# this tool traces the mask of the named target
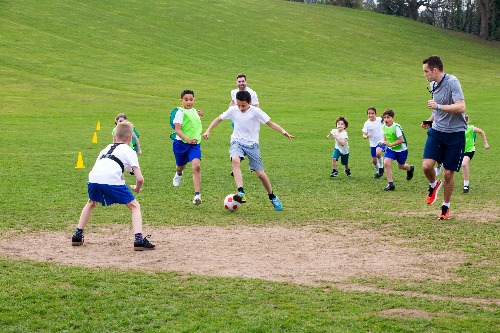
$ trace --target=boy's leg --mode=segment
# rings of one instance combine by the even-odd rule
[[[273,192],[271,183],[267,175],[264,171],[255,171],[256,174],[262,183],[268,194],[272,194]]]
[[[470,157],[468,156],[464,156],[462,163],[462,170],[464,182],[468,182],[467,183],[468,186],[469,176],[469,167]]]
[[[200,163],[201,163],[200,159],[196,158],[191,161],[192,165],[193,177],[194,191],[199,193],[201,188],[201,170]]]
[[[384,166],[386,175],[388,182],[393,182],[392,166],[392,162],[393,160],[391,158],[387,158],[387,156],[384,160]]]
[[[240,157],[236,155],[235,156],[231,156],[232,167],[233,171],[234,180],[237,188],[243,187],[243,180],[242,176],[241,167]]]
[[[91,216],[93,209],[97,206],[97,202],[93,201],[89,199],[88,201],[82,210],[79,221],[77,228],[84,230]]]
[[[332,169],[337,169],[337,160],[336,158],[332,158]]]
[[[134,232],[134,234],[142,233],[142,215],[139,202],[135,199],[134,200],[125,205],[131,210],[132,219],[132,223]]]

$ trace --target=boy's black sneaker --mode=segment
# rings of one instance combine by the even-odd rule
[[[350,171],[350,169],[345,169],[345,174],[346,172],[347,177],[352,177],[352,175]]]
[[[145,237],[140,241],[134,241],[134,250],[137,251],[152,250],[156,247],[152,243],[151,244],[147,238],[151,236],[149,235]]]
[[[330,175],[330,177],[337,177],[338,175],[338,171],[337,170],[333,170]]]
[[[394,191],[395,189],[395,185],[391,184],[388,184],[384,189],[384,191]]]
[[[413,178],[414,172],[414,166],[410,166],[410,170],[407,171],[407,175],[406,179],[409,180],[411,180]]]
[[[469,186],[464,186],[463,189],[463,193],[468,193],[469,191]]]
[[[377,179],[381,178],[382,176],[382,174],[381,174],[377,172],[377,173],[374,174],[374,178]]]
[[[84,235],[82,234],[74,234],[72,237],[72,246],[79,246],[83,244],[84,242]]]

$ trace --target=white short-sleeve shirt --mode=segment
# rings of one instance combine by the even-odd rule
[[[338,132],[338,129],[332,129],[330,133],[333,135],[336,135],[338,139],[346,139],[346,141],[345,145],[341,145],[336,139],[335,142],[335,149],[337,149],[343,154],[348,154],[349,152],[348,139],[348,135],[346,131],[344,129],[342,132]]]
[[[234,129],[231,137],[231,141],[235,140],[242,143],[247,144],[259,143],[260,124],[265,124],[270,121],[270,117],[262,110],[254,106],[250,106],[248,110],[242,113],[237,106],[231,106],[229,109],[220,115],[220,119],[225,120],[229,119],[233,121],[234,125]]]
[[[251,102],[250,104],[255,106],[255,105],[259,104],[259,102],[257,94],[255,91],[248,87],[247,87],[243,90],[249,92],[251,96]],[[241,90],[238,89],[235,89],[231,91],[231,98],[234,103],[237,103],[236,96],[237,92]]]
[[[375,147],[381,142],[383,138],[383,134],[382,125],[383,125],[381,117],[376,117],[375,121],[373,121],[367,120],[364,124],[364,128],[363,126],[362,132],[370,135],[369,141],[370,145],[370,147]]]
[[[92,169],[89,174],[89,182],[92,183],[114,185],[124,185],[125,183],[124,179],[122,179],[122,170],[119,164],[115,161],[109,158],[99,158],[103,155],[108,153],[112,145],[112,143],[100,152],[96,161]],[[113,150],[112,154],[122,161],[125,170],[130,172],[132,167],[139,167],[138,158],[136,152],[126,144],[120,144]]]

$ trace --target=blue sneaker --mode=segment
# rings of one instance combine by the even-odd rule
[[[245,193],[241,192],[238,192],[240,193],[234,195],[233,198],[236,201],[240,203],[245,203],[247,202],[247,198]]]
[[[281,211],[282,209],[282,205],[278,197],[274,197],[276,198],[271,199],[271,203],[273,204],[275,210],[277,211]]]

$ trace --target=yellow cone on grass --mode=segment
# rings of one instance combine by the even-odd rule
[[[99,131],[101,130],[100,121],[97,122],[96,130]]]
[[[82,169],[80,168],[84,168],[83,160],[82,155],[82,154],[80,151],[78,154],[77,164],[75,168]]]
[[[96,143],[98,143],[97,134],[98,133],[94,132],[93,139],[92,138],[92,143],[98,144]]]

